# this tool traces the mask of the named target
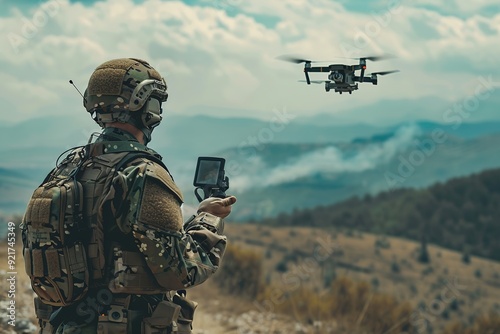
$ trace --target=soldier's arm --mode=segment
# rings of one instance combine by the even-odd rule
[[[139,250],[144,255],[147,264],[159,285],[168,290],[182,289],[202,283],[217,270],[226,247],[226,238],[223,234],[223,224],[221,219],[208,213],[201,213],[189,221],[183,226],[181,206],[183,200],[182,195],[169,174],[160,166],[152,161],[140,160],[118,173],[114,179],[102,207],[104,211],[112,212],[118,227],[125,234],[131,234]]]

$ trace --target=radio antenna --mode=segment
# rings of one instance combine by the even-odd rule
[[[81,92],[76,86],[72,80],[69,80],[69,82],[78,92],[84,100],[85,104],[87,102],[86,99]]]

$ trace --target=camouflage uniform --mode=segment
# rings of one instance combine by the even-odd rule
[[[184,289],[201,284],[217,270],[225,250],[226,238],[223,234],[223,222],[221,218],[202,212],[183,223],[181,209],[183,197],[158,154],[139,142],[134,135],[114,127],[106,127],[95,142],[73,152],[69,164],[81,164],[78,180],[83,186],[84,208],[84,223],[94,227],[87,251],[91,279],[86,297],[68,306],[54,307],[35,299],[35,303],[43,334],[50,333],[65,334],[69,333],[138,334],[190,333],[196,303],[186,299]],[[85,92],[84,105],[97,123],[103,127],[108,123],[119,122],[132,124],[143,131],[146,145],[150,138],[152,130],[161,120],[161,103],[167,99],[165,80],[145,61],[129,58],[107,62],[96,69]],[[51,177],[64,176],[69,168],[55,168]],[[130,157],[125,165],[120,163]]]
[[[203,213],[183,224],[180,206],[183,200],[182,195],[167,170],[147,157],[140,157],[127,164],[122,171],[117,172],[109,186],[95,202],[95,206],[86,210],[91,217],[94,212],[97,220],[101,221],[104,229],[105,253],[112,253],[112,263],[106,263],[110,268],[101,280],[95,280],[86,299],[70,306],[61,308],[53,311],[57,333],[98,333],[97,326],[108,322],[110,309],[116,309],[123,306],[119,313],[135,311],[136,323],[130,323],[129,327],[140,328],[142,319],[152,316],[148,309],[153,309],[162,300],[173,300],[191,307],[191,314],[196,306],[172,291],[182,290],[202,283],[217,270],[225,249],[226,237],[222,235],[223,229],[222,220],[209,214]],[[142,147],[133,136],[122,130],[107,127],[95,144],[105,143],[106,155],[122,155],[127,154],[119,151],[125,146]],[[83,174],[79,179],[83,182],[98,169],[100,155],[97,155],[84,164]],[[178,327],[189,328],[191,315],[185,313],[185,319],[179,320]],[[99,304],[99,299],[104,296],[113,300]],[[114,300],[120,300],[115,308]],[[122,314],[121,320],[128,321]],[[111,321],[112,326],[119,322]],[[52,330],[47,327],[46,333]]]

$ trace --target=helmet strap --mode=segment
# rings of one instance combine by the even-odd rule
[[[127,123],[129,123],[133,125],[141,131],[144,135],[144,144],[146,145],[151,141],[152,129],[149,128],[144,125],[141,119],[141,115],[139,113],[135,113],[131,115],[129,113],[129,118]]]
[[[151,141],[152,130],[159,124],[162,118],[161,115],[161,102],[155,98],[150,98],[146,103],[141,110],[135,111],[129,111],[119,110],[107,113],[94,110],[94,119],[101,127],[105,127],[105,124],[114,122],[127,123],[131,124],[143,132],[145,144]]]

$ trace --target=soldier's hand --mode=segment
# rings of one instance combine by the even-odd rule
[[[210,197],[204,200],[200,203],[198,208],[198,212],[206,212],[221,218],[225,218],[230,214],[232,206],[237,200],[235,196],[229,196],[225,198]]]

